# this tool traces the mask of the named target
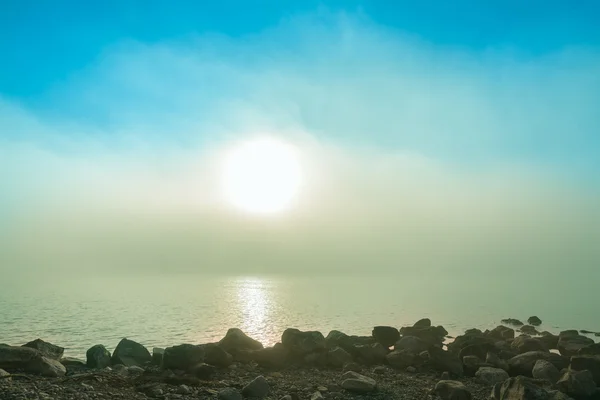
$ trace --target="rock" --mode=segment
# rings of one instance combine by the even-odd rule
[[[440,379],[441,380],[451,380],[450,373],[446,371],[445,371],[441,374]]]
[[[527,319],[528,324],[529,324],[533,326],[538,326],[542,324],[542,322],[540,318],[536,316],[532,316]]]
[[[13,346],[0,346],[0,368],[8,370],[22,370],[28,373],[38,374],[49,377],[58,377],[66,375],[66,369],[59,361],[45,357],[37,350],[29,347]]]
[[[152,364],[158,366],[162,365],[162,361],[165,349],[155,347],[154,349],[153,347],[152,358]]]
[[[87,350],[86,355],[86,365],[90,368],[102,369],[110,365],[111,361],[111,354],[103,345],[99,344],[94,346]]]
[[[372,335],[376,341],[385,347],[388,348],[392,346],[399,340],[400,336],[398,329],[388,326],[376,326],[372,331]]]
[[[494,353],[488,352],[486,356],[486,358],[485,362],[496,368],[499,368],[504,370],[508,372],[509,370],[509,366],[507,361],[502,359],[497,355]]]
[[[373,379],[357,373],[350,371],[342,374],[342,388],[351,392],[360,393],[366,393],[374,391],[376,388],[376,381]]]
[[[373,373],[380,375],[381,375],[385,374],[386,370],[386,368],[382,366],[378,366],[373,369]]]
[[[529,378],[523,376],[519,376],[514,378],[510,378],[506,380],[501,384],[495,385],[492,391],[491,399],[498,400],[551,400],[550,394],[537,382]]]
[[[219,341],[218,345],[227,352],[234,355],[239,351],[246,351],[259,350],[265,347],[261,343],[256,340],[249,337],[241,330],[237,328],[230,328],[227,332],[224,338]]]
[[[226,367],[232,364],[233,360],[233,356],[227,352],[221,347],[216,344],[206,344],[201,346],[204,350],[204,362],[219,367]]]
[[[192,391],[190,387],[184,384],[183,384],[179,386],[178,387],[176,391],[177,394],[188,395],[192,393]]]
[[[509,319],[503,319],[500,321],[504,324],[506,324],[516,326],[520,326],[525,325],[520,320],[512,318],[507,318]]]
[[[519,336],[513,340],[511,344],[511,348],[515,350],[520,354],[532,351],[547,351],[547,348],[538,340],[534,338],[527,336]]]
[[[282,345],[293,355],[304,356],[311,353],[326,350],[326,342],[324,337],[320,332],[314,331],[309,331],[303,332],[297,329],[289,328],[282,333]]]
[[[345,345],[349,341],[350,337],[346,334],[342,332],[335,330],[331,330],[328,334],[325,340],[327,348],[341,347]]]
[[[487,367],[480,367],[475,374],[477,379],[485,384],[493,386],[493,385],[503,382],[510,377],[505,370],[499,368]]]
[[[77,358],[69,357],[64,357],[60,359],[60,363],[66,367],[71,367],[82,368],[86,367],[86,361]]]
[[[323,400],[324,398],[320,391],[316,391],[318,392],[315,392],[311,395],[310,400]]]
[[[11,374],[4,370],[5,369],[0,369],[0,378],[7,377],[11,375]]]
[[[55,360],[60,360],[62,357],[64,352],[64,348],[52,344],[44,341],[40,339],[35,340],[27,343],[22,347],[27,347],[32,348],[39,351],[44,357]]]
[[[142,345],[134,341],[124,338],[118,344],[112,355],[111,360],[111,365],[122,364],[128,367],[131,366],[141,366],[152,361],[152,357],[148,350]]]
[[[539,335],[539,333],[535,327],[531,325],[523,325],[519,330],[523,333],[529,335]]]
[[[187,371],[204,361],[204,349],[199,346],[188,344],[183,344],[166,348],[163,353],[162,365],[160,366],[164,369],[170,369]]]
[[[568,363],[566,359],[559,355],[554,353],[548,352],[532,351],[534,352],[529,352],[518,355],[512,358],[508,361],[509,365],[509,373],[511,376],[522,375],[529,377],[533,376],[532,375],[533,368],[538,360],[545,360],[550,362],[559,370],[566,367]]]
[[[233,388],[226,388],[219,391],[218,396],[218,400],[243,400],[243,398],[242,394],[235,389]]]
[[[140,374],[144,373],[145,370],[142,367],[134,365],[132,366],[126,367],[127,373],[133,375]],[[119,364],[118,364],[116,365],[121,365]]]
[[[403,336],[400,340],[396,342],[394,346],[394,350],[399,351],[405,350],[413,354],[418,354],[422,352],[427,350],[429,347],[428,343],[421,339],[417,337],[413,336]]]
[[[311,353],[305,356],[304,357],[304,363],[310,365],[319,365],[323,366],[327,365],[327,353],[319,352],[317,353]]]
[[[254,351],[253,354],[254,360],[261,366],[269,368],[276,368],[276,369],[285,367],[288,363],[289,356],[289,352],[281,343],[277,343],[276,345],[272,347]]]
[[[557,345],[559,340],[559,336],[546,331],[545,331],[543,332],[542,332],[540,337],[536,338],[538,340],[548,349],[557,349]]]
[[[428,328],[432,326],[431,321],[429,318],[423,318],[416,322],[413,326],[415,328]]]
[[[552,400],[573,400],[570,396],[557,390],[552,390],[548,391],[549,398],[547,399]]]
[[[243,388],[242,393],[245,397],[262,399],[266,397],[270,392],[270,387],[266,379],[262,375],[257,377]]]
[[[406,350],[395,350],[386,356],[387,363],[392,367],[398,369],[405,369],[410,366],[415,362],[416,355]]]
[[[481,359],[480,359],[476,356],[465,356],[462,360],[465,374],[469,376],[474,376],[476,372],[480,367],[485,366]]]
[[[578,330],[572,329],[570,330],[565,330],[560,332],[559,334],[559,338],[563,338],[579,336],[579,334]]]
[[[585,336],[577,334],[577,335],[559,336],[557,347],[561,355],[568,357],[576,355],[579,350],[586,347],[594,344],[594,340]]]
[[[386,358],[388,351],[381,343],[376,343],[369,345],[360,345],[354,346],[356,350],[358,356],[364,363],[369,364],[379,364],[383,362]]]
[[[569,370],[580,371],[587,370],[591,372],[594,380],[597,386],[600,386],[600,356],[584,356],[575,356],[571,357],[570,361]]]
[[[332,349],[327,353],[327,360],[328,364],[334,367],[342,367],[346,364],[352,361],[352,357],[350,353],[340,347],[336,347]]]
[[[540,359],[536,361],[533,368],[532,373],[533,378],[547,381],[553,384],[556,383],[560,376],[560,372],[555,365],[548,361]]]
[[[455,355],[451,353],[440,348],[435,347],[431,347],[428,351],[429,355],[429,359],[426,361],[425,365],[430,367],[438,371],[447,371],[456,376],[460,377],[464,375],[464,370],[462,361]]]
[[[406,336],[414,336],[419,338],[426,342],[430,345],[435,345],[441,347],[445,338],[448,333],[442,326],[435,327],[431,326],[422,328],[418,327],[403,327],[400,329],[400,333],[403,337]]]
[[[504,340],[508,339],[512,339],[515,337],[515,333],[514,329],[507,327],[503,325],[499,325],[488,333],[487,335],[494,338]]]
[[[409,373],[416,373],[417,371],[416,367],[410,366],[406,368],[406,372]]]
[[[460,358],[470,355],[474,355],[482,359],[486,357],[487,352],[498,352],[498,349],[495,344],[497,340],[487,335],[474,333],[476,334],[467,334],[456,337],[455,340],[447,345],[448,351],[456,355]]]
[[[350,362],[346,364],[345,364],[343,368],[343,372],[348,372],[350,371],[360,373],[362,370],[362,366],[355,362]]]
[[[600,355],[600,343],[597,343],[581,348],[577,351],[577,355]]]
[[[122,375],[127,375],[128,373],[128,367],[122,364],[117,364],[112,367],[112,371]]]
[[[472,400],[472,394],[463,383],[457,381],[449,380],[440,380],[436,385],[433,391],[441,400]]]
[[[582,371],[573,371],[569,370],[560,378],[556,384],[556,387],[561,391],[575,398],[585,397],[589,397],[596,393],[596,385],[591,372],[586,370]]]
[[[215,375],[217,371],[216,367],[205,363],[199,363],[188,370],[195,376],[200,379],[205,380],[211,379]]]

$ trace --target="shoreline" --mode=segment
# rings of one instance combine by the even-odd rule
[[[579,331],[569,330],[556,334],[536,331],[543,321],[531,316],[527,324],[511,319],[491,330],[469,329],[453,339],[442,326],[435,326],[426,318],[399,329],[391,326],[374,326],[371,336],[353,336],[333,330],[326,336],[319,332],[285,329],[279,343],[267,348],[234,327],[218,342],[203,344],[176,344],[167,348],[146,349],[142,344],[123,338],[111,354],[101,343],[88,348],[85,360],[64,356],[64,348],[37,339],[22,346],[0,345],[0,398],[4,400],[43,399],[107,399],[112,398],[213,399],[232,400],[244,398],[292,399],[349,399],[353,398],[396,399],[453,398],[464,399],[513,398],[501,396],[531,387],[544,391],[548,399],[595,398],[600,395],[600,344]]]

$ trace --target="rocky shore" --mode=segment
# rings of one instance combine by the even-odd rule
[[[125,399],[203,399],[240,400],[245,398],[286,400],[353,399],[431,399],[454,400],[484,399],[529,400],[600,399],[600,344],[575,329],[555,334],[536,330],[542,323],[538,317],[530,317],[527,325],[515,319],[502,320],[503,324],[491,330],[470,329],[456,338],[449,338],[446,330],[425,318],[407,327],[380,326],[373,328],[372,336],[352,336],[333,330],[326,336],[317,331],[304,332],[291,328],[284,331],[280,343],[267,348],[238,329],[230,329],[219,342],[204,344],[180,344],[163,349],[155,347],[151,352],[139,343],[124,338],[111,354],[102,343],[89,347],[85,361],[64,356],[63,348],[38,339],[21,346],[0,345],[0,400]]]

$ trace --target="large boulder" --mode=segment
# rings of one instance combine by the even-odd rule
[[[501,340],[512,339],[515,337],[515,333],[514,329],[507,327],[503,325],[499,325],[487,333],[487,336]]]
[[[327,363],[331,366],[340,368],[349,363],[353,360],[353,356],[341,347],[336,347],[332,349],[327,353]]]
[[[577,355],[600,355],[600,343],[595,343],[588,346],[581,348],[577,351]]]
[[[556,382],[556,387],[561,391],[575,398],[588,398],[597,392],[596,385],[591,372],[586,370],[582,371],[575,371],[569,370]]]
[[[394,346],[394,350],[399,351],[403,350],[415,354],[419,354],[424,351],[425,351],[429,348],[429,344],[423,340],[417,337],[413,336],[403,336],[400,340],[396,342]]]
[[[216,344],[211,343],[200,346],[204,348],[204,362],[219,367],[226,367],[232,364],[233,360],[232,355],[227,352],[221,347]]]
[[[549,361],[540,359],[536,361],[533,368],[532,373],[533,378],[547,381],[553,384],[557,382],[560,376],[560,372],[556,366]]]
[[[498,355],[494,353],[488,352],[486,356],[485,362],[493,367],[502,369],[508,372],[509,370],[509,366],[507,361],[503,359],[501,359]]]
[[[542,320],[539,317],[535,316],[532,316],[527,319],[528,324],[529,324],[533,326],[538,326],[542,324]]]
[[[326,349],[326,341],[324,336],[320,332],[314,331],[308,331],[304,332],[293,328],[287,328],[282,335],[282,345],[293,355],[302,357],[314,352],[323,351]]]
[[[569,370],[580,371],[587,370],[591,372],[594,379],[597,385],[600,386],[600,356],[584,356],[575,356],[571,357],[570,361]]]
[[[204,362],[205,353],[203,347],[190,344],[183,344],[175,346],[169,347],[164,350],[162,360],[162,369],[169,369],[187,371],[199,364]]]
[[[507,318],[509,319],[503,319],[502,318],[501,323],[509,325],[517,326],[521,326],[524,325],[523,322],[517,319],[511,318]]]
[[[480,367],[475,374],[475,377],[481,382],[487,385],[494,386],[492,385],[503,382],[510,377],[505,370],[499,368],[489,367]]]
[[[534,326],[530,325],[524,325],[518,330],[521,332],[527,335],[539,335],[540,333]]]
[[[442,326],[432,327],[434,326],[426,327],[416,327],[403,327],[400,329],[400,333],[403,337],[406,336],[414,336],[419,338],[425,341],[430,345],[436,345],[441,347],[445,339],[445,336],[449,334]]]
[[[538,340],[548,349],[557,349],[558,342],[559,340],[559,336],[546,331],[542,332],[540,337],[537,337],[537,341]]]
[[[262,349],[252,352],[253,360],[257,362],[260,366],[268,368],[279,369],[284,367],[287,365],[290,358],[290,351],[286,348],[279,342],[272,347]]]
[[[428,318],[423,318],[419,320],[412,326],[415,328],[428,328],[432,326],[431,320]]]
[[[238,351],[257,350],[262,349],[263,345],[256,340],[249,337],[241,330],[237,328],[230,328],[227,332],[224,338],[219,341],[219,346],[229,353],[235,355]]]
[[[418,356],[411,352],[407,350],[395,350],[386,356],[387,363],[394,368],[398,369],[403,370],[410,366],[414,366],[415,360]]]
[[[373,379],[352,371],[348,371],[342,375],[342,388],[351,392],[360,393],[368,393],[374,391],[376,388],[376,381]]]
[[[578,335],[559,336],[557,347],[561,355],[568,357],[572,356],[577,355],[578,351],[581,349],[594,344],[594,340],[585,336],[577,334]]]
[[[111,364],[111,353],[103,345],[99,344],[93,346],[87,350],[86,355],[86,363],[89,368],[103,369]]]
[[[59,361],[46,357],[39,351],[30,347],[12,346],[0,346],[0,368],[10,371],[13,370],[21,370],[28,373],[37,374],[50,377],[57,377],[66,375],[66,368]]]
[[[458,377],[462,377],[464,374],[464,369],[462,361],[454,354],[448,351],[432,346],[427,352],[429,357],[424,365],[440,372],[448,372]]]
[[[522,335],[517,337],[513,340],[511,344],[511,348],[520,354],[532,351],[547,351],[547,349],[538,339],[529,337],[530,336]]]
[[[433,391],[441,400],[472,400],[472,394],[464,384],[458,381],[448,380],[440,380],[436,385]]]
[[[512,376],[523,375],[527,377],[532,377],[532,372],[535,365],[538,360],[545,360],[551,362],[554,366],[560,370],[568,366],[568,361],[560,355],[550,352],[536,351],[532,351],[515,356],[508,361],[509,365],[509,374]]]
[[[354,346],[357,355],[359,359],[363,362],[367,364],[379,364],[383,363],[386,357],[389,352],[387,348],[380,343],[375,343],[370,345],[360,345]]]
[[[46,342],[41,339],[37,339],[27,343],[22,347],[27,347],[35,349],[39,351],[44,357],[55,360],[60,360],[62,357],[64,352],[64,348],[59,346],[54,345],[50,343]]]
[[[541,382],[522,376],[517,376],[519,377],[510,378],[504,381],[503,383],[495,385],[492,391],[491,399],[498,400],[553,400],[553,398],[543,386]]]
[[[395,344],[399,340],[400,336],[398,329],[393,327],[387,326],[376,326],[372,331],[372,335],[377,342],[388,348]]]
[[[124,338],[118,344],[113,353],[111,360],[112,365],[122,364],[128,367],[133,366],[142,366],[152,361],[152,356],[148,350],[142,345],[134,341]]]
[[[270,386],[266,379],[262,375],[257,377],[249,383],[243,388],[242,393],[245,397],[250,398],[260,399],[264,398],[268,396],[270,392]]]

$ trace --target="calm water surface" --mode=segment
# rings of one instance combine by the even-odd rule
[[[150,348],[185,343],[204,343],[221,339],[229,327],[238,327],[268,346],[277,342],[286,327],[321,330],[324,334],[334,328],[353,334],[369,334],[374,325],[391,325],[399,327],[425,317],[445,326],[452,335],[471,327],[486,328],[496,326],[503,317],[526,318],[531,315],[539,315],[544,321],[542,328],[554,331],[570,328],[600,331],[600,309],[591,304],[594,282],[566,285],[559,276],[541,281],[506,276],[502,278],[485,276],[466,279],[461,275],[423,279],[393,276],[271,277],[219,277],[198,275],[84,277],[57,278],[5,277],[0,282],[0,343],[21,344],[38,337],[65,347],[65,355],[82,356],[90,346],[101,343],[112,349],[123,336],[138,341]]]

